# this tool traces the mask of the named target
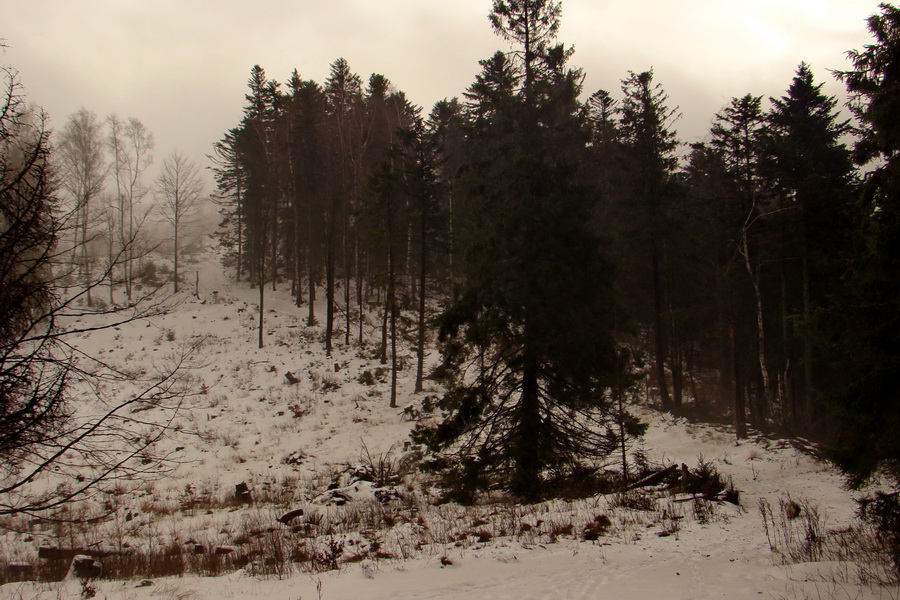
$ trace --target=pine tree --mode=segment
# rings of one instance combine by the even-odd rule
[[[433,107],[428,120],[428,125],[436,139],[439,155],[437,168],[440,180],[444,183],[446,192],[443,196],[443,205],[441,209],[446,218],[445,239],[446,258],[442,263],[448,274],[452,275],[457,257],[457,247],[456,239],[460,234],[458,230],[462,220],[457,214],[460,210],[458,198],[459,194],[458,183],[461,169],[464,163],[464,149],[466,124],[462,105],[457,98],[438,101]],[[447,280],[446,274],[442,279]]]
[[[843,264],[850,249],[847,222],[852,217],[851,204],[853,169],[850,152],[840,139],[851,131],[848,122],[840,120],[836,110],[837,100],[822,93],[822,84],[815,85],[810,67],[802,62],[785,96],[772,100],[772,108],[767,116],[768,132],[764,140],[762,171],[775,186],[778,197],[780,301],[781,307],[781,355],[779,369],[786,422],[796,428],[812,433],[813,421],[820,421],[826,416],[813,397],[815,385],[814,368],[821,359],[814,350],[814,341],[809,331],[796,331],[794,317],[799,317],[801,325],[808,326],[813,311],[824,306],[831,291],[837,285]],[[789,367],[800,364],[801,374],[795,381]]]
[[[761,425],[763,406],[767,405],[771,388],[769,368],[766,352],[766,329],[760,270],[765,262],[759,255],[766,244],[757,243],[754,234],[758,232],[764,211],[764,197],[759,171],[761,156],[761,142],[765,129],[765,116],[761,108],[761,97],[747,94],[739,98],[733,98],[715,118],[711,131],[711,147],[718,152],[730,181],[726,197],[724,226],[729,231],[730,259],[725,266],[729,330],[733,358],[732,365],[735,400],[733,418],[736,433],[739,438],[744,436],[746,431],[747,392],[751,380],[759,379],[762,393],[752,397],[749,406],[754,421]],[[742,350],[753,343],[749,340],[756,341],[755,370],[748,366],[750,362]],[[753,299],[753,308],[746,306],[745,301],[748,297]]]
[[[582,177],[588,131],[578,99],[582,74],[565,66],[570,52],[561,46],[550,46],[558,27],[559,3],[534,1],[496,2],[490,20],[498,32],[522,46],[511,58],[499,52],[481,63],[483,70],[467,94],[472,122],[469,174],[475,235],[466,255],[461,282],[454,301],[440,317],[443,368],[450,389],[439,404],[445,412],[443,421],[431,428],[419,427],[413,436],[436,453],[436,466],[460,497],[470,499],[478,489],[496,485],[531,501],[546,493],[555,478],[571,474],[582,462],[608,454],[618,448],[618,432],[613,426],[609,388],[615,378],[617,359],[613,335],[612,267],[601,254],[599,240],[588,230],[593,198]]]
[[[832,434],[833,457],[857,485],[883,468],[893,477],[895,485],[900,485],[900,440],[896,433],[900,424],[900,267],[900,130],[897,117],[900,112],[900,9],[888,4],[880,4],[880,13],[868,18],[868,27],[875,40],[862,50],[848,52],[854,69],[839,73],[851,97],[853,110],[860,124],[860,137],[854,149],[856,163],[872,167],[864,179],[857,231],[860,248],[859,256],[850,263],[840,299],[831,310],[821,311],[820,326],[830,344],[830,379],[821,384],[832,403],[840,426]]]
[[[404,229],[404,222],[407,216],[403,194],[403,174],[398,161],[393,152],[385,155],[380,163],[370,174],[367,182],[368,192],[359,213],[364,231],[368,236],[373,248],[382,250],[385,258],[384,263],[383,284],[385,288],[385,303],[381,359],[382,365],[387,362],[388,341],[390,341],[391,381],[390,408],[397,407],[397,321],[400,307],[397,298],[399,259],[402,246],[400,234]]]
[[[328,136],[330,141],[329,166],[330,183],[325,213],[325,239],[326,313],[325,332],[326,354],[330,356],[332,349],[336,310],[335,287],[336,283],[338,255],[342,254],[345,260],[345,271],[349,265],[346,247],[353,197],[360,195],[362,183],[362,140],[360,135],[362,118],[362,85],[359,76],[352,72],[346,60],[342,58],[332,63],[330,75],[325,85],[327,104]],[[348,315],[351,307],[347,306]]]
[[[417,358],[415,392],[422,392],[424,383],[424,364],[426,333],[426,302],[428,294],[428,283],[437,254],[435,247],[444,240],[442,223],[446,221],[441,209],[444,186],[439,176],[440,150],[435,132],[427,128],[424,119],[418,117],[411,128],[400,132],[400,148],[405,178],[405,191],[409,201],[409,210],[416,249],[414,253],[418,264],[417,333],[416,348]]]
[[[246,186],[243,203],[247,235],[247,257],[251,281],[259,289],[259,311],[258,342],[259,348],[264,346],[264,322],[265,284],[275,277],[276,224],[279,188],[275,150],[275,125],[278,120],[278,83],[267,78],[264,69],[257,64],[252,70],[248,83],[249,91],[237,143],[241,162],[246,170]]]
[[[302,271],[306,273],[308,306],[307,323],[311,326],[316,323],[315,309],[316,287],[322,273],[323,239],[320,225],[323,220],[326,184],[326,142],[325,121],[326,107],[324,89],[313,80],[303,80],[295,70],[287,85],[290,92],[286,109],[287,129],[289,133],[287,156],[291,195],[292,217],[292,249],[294,264],[291,270],[296,283],[295,291],[298,307],[301,302],[302,294],[300,282]]]
[[[671,230],[667,218],[673,202],[673,175],[678,162],[674,153],[679,143],[672,125],[679,115],[677,109],[667,107],[668,97],[659,84],[654,84],[652,70],[640,73],[631,72],[622,83],[624,97],[618,112],[620,116],[619,131],[623,143],[627,173],[626,191],[622,200],[626,203],[625,218],[633,230],[632,234],[623,236],[627,243],[620,256],[626,260],[640,261],[627,266],[639,279],[636,284],[649,293],[652,303],[649,309],[654,341],[654,372],[663,407],[669,410],[674,404],[669,389],[665,365],[670,353],[671,337],[669,333],[665,284],[667,276],[666,239]],[[675,398],[675,405],[681,405],[680,395]]]
[[[216,234],[219,244],[226,252],[224,260],[229,264],[234,259],[235,271],[235,281],[241,281],[243,270],[245,236],[244,211],[243,201],[246,188],[247,173],[242,162],[238,146],[238,139],[241,133],[239,128],[233,128],[227,132],[222,139],[213,145],[213,154],[209,156],[212,163],[213,176],[216,182],[216,192],[211,199],[220,206],[219,213],[222,218]]]

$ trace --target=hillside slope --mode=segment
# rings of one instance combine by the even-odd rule
[[[79,341],[85,351],[134,369],[150,372],[192,343],[201,342],[188,378],[194,389],[162,449],[170,454],[172,470],[163,478],[120,490],[114,498],[112,519],[78,533],[83,544],[143,548],[154,545],[196,546],[225,553],[239,551],[243,544],[261,548],[257,563],[218,577],[160,577],[143,587],[135,580],[93,582],[100,598],[263,598],[273,600],[308,598],[624,598],[899,598],[898,589],[858,584],[858,567],[838,560],[843,535],[853,523],[855,502],[832,467],[786,442],[758,437],[737,444],[728,429],[692,423],[647,409],[634,408],[650,426],[643,448],[652,463],[708,467],[729,478],[740,493],[740,507],[712,499],[693,499],[662,490],[645,492],[639,501],[612,495],[534,505],[434,506],[428,489],[408,483],[394,487],[397,495],[375,500],[375,491],[386,486],[351,476],[359,463],[399,470],[412,422],[405,406],[419,406],[412,393],[413,346],[405,345],[398,409],[388,408],[388,380],[370,349],[337,344],[332,358],[324,357],[320,329],[304,326],[305,308],[295,308],[284,291],[267,292],[265,348],[257,348],[256,292],[228,282],[212,256],[201,260],[199,298],[185,292],[168,315],[93,334]],[[288,508],[304,509],[302,538],[312,553],[332,550],[327,560],[313,556],[306,567],[267,569],[269,552],[281,552],[300,537],[302,528],[276,522]],[[34,563],[38,545],[61,545],[59,530],[33,528],[27,533],[6,535],[0,557],[6,563]],[[52,584],[12,583],[0,586],[0,598],[75,598],[84,592],[78,580]],[[256,501],[251,505],[233,502],[234,486],[244,482]],[[585,536],[586,527],[603,516],[608,524],[597,536]],[[799,518],[787,520],[782,509],[792,502],[803,509]],[[803,545],[811,526],[822,535],[821,543]],[[765,529],[759,507],[770,509],[769,529]],[[784,555],[805,547],[810,551],[800,558]]]

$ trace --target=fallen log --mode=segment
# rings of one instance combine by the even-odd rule
[[[656,484],[664,480],[678,468],[678,464],[673,464],[666,468],[651,474],[629,485],[627,489],[631,490]]]

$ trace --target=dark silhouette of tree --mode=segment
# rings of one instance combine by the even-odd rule
[[[235,281],[242,281],[243,266],[246,239],[244,219],[244,198],[247,174],[241,159],[238,140],[241,133],[239,127],[228,131],[221,140],[213,144],[213,154],[209,156],[212,163],[213,176],[216,182],[216,190],[212,197],[213,201],[220,206],[219,213],[222,217],[216,236],[220,245],[226,250],[229,260],[233,255],[235,271]]]
[[[666,251],[667,239],[672,231],[668,217],[676,194],[673,190],[673,177],[677,162],[675,153],[678,143],[672,125],[680,114],[666,105],[668,98],[659,84],[654,84],[652,70],[640,73],[631,73],[622,83],[623,99],[618,109],[620,119],[618,130],[624,148],[626,176],[625,193],[619,200],[626,204],[620,215],[634,230],[619,237],[626,242],[624,250],[617,253],[622,262],[623,270],[631,272],[639,288],[649,292],[652,304],[649,308],[653,334],[654,360],[654,372],[663,407],[668,409],[673,405],[665,366],[671,350],[665,289],[668,269]],[[673,404],[680,405],[682,399],[678,396]]]
[[[767,249],[758,233],[769,210],[760,177],[761,139],[765,131],[765,116],[761,109],[761,97],[748,94],[740,98],[734,98],[716,117],[711,130],[711,146],[720,154],[726,171],[732,182],[732,190],[728,197],[728,214],[726,226],[730,229],[731,260],[727,268],[730,310],[729,337],[732,341],[735,394],[734,421],[738,437],[744,436],[747,404],[747,389],[751,380],[759,380],[759,393],[753,395],[750,402],[751,416],[757,425],[762,424],[763,408],[769,405],[772,390],[767,356],[765,318],[762,289],[762,268],[768,261],[761,256]],[[755,348],[756,368],[750,368],[743,351],[746,347]],[[749,296],[753,298],[754,306],[750,310],[742,301]],[[752,326],[742,317],[749,314],[753,315]]]
[[[280,184],[278,176],[276,149],[274,141],[279,108],[278,95],[278,83],[268,79],[263,69],[257,65],[252,68],[248,83],[249,91],[237,143],[240,159],[246,171],[246,189],[243,197],[244,221],[247,233],[248,266],[251,280],[259,289],[259,311],[258,346],[263,348],[264,342],[265,285],[276,278],[277,219]]]
[[[840,279],[850,248],[853,183],[853,168],[851,153],[841,139],[850,132],[849,122],[838,119],[836,98],[823,95],[822,84],[815,85],[809,65],[801,63],[785,96],[773,100],[768,116],[768,134],[765,138],[761,170],[774,186],[778,201],[778,285],[769,286],[777,290],[780,319],[772,319],[773,332],[780,343],[772,348],[778,380],[776,401],[783,413],[782,422],[796,430],[812,433],[816,422],[821,424],[827,412],[815,396],[817,385],[815,372],[825,367],[808,327],[813,312],[826,305],[834,285]],[[798,365],[799,376],[794,377],[793,365]]]
[[[424,384],[424,367],[426,332],[426,308],[428,293],[428,281],[438,254],[437,246],[443,241],[445,218],[441,211],[444,189],[438,170],[440,163],[440,150],[435,132],[427,127],[424,119],[418,117],[410,129],[401,131],[399,145],[405,184],[405,192],[409,202],[409,210],[415,248],[414,254],[418,265],[418,280],[416,352],[417,356],[416,376],[414,392],[422,392]]]
[[[393,408],[397,407],[397,321],[400,309],[397,296],[399,262],[398,258],[402,249],[401,232],[405,230],[405,222],[408,217],[403,190],[403,175],[398,159],[392,153],[384,156],[381,163],[370,175],[367,183],[368,193],[359,213],[364,231],[373,247],[384,251],[385,259],[384,272],[385,302],[382,347],[380,353],[382,365],[387,363],[388,342],[390,346],[391,376],[391,389],[389,406]]]
[[[472,239],[465,256],[459,289],[439,321],[444,363],[440,371],[450,388],[440,403],[445,418],[434,427],[419,427],[414,435],[435,453],[434,467],[443,473],[452,490],[467,500],[480,488],[499,486],[529,501],[547,492],[553,481],[570,474],[586,460],[605,457],[618,448],[618,430],[614,426],[609,389],[615,377],[617,360],[613,334],[612,270],[600,252],[599,240],[588,230],[593,196],[581,179],[588,133],[578,96],[581,90],[581,72],[565,67],[570,51],[558,45],[550,46],[558,26],[559,4],[536,2],[495,2],[490,19],[496,30],[521,47],[511,58],[499,52],[482,63],[482,71],[467,94],[471,124],[470,158]]]
[[[316,285],[321,275],[322,238],[319,225],[322,220],[326,172],[324,127],[325,117],[325,96],[321,87],[314,81],[301,79],[295,70],[287,84],[289,95],[286,101],[286,113],[288,138],[287,145],[288,175],[291,205],[289,247],[293,259],[290,271],[294,280],[297,305],[302,304],[303,292],[301,282],[304,271],[306,276],[308,308],[307,323],[312,326],[316,321],[315,313]]]
[[[833,456],[855,484],[860,484],[882,469],[893,478],[894,486],[900,482],[900,440],[895,433],[900,425],[900,405],[897,401],[900,384],[900,215],[900,128],[897,117],[900,106],[900,9],[890,4],[881,4],[879,13],[868,18],[868,27],[874,39],[865,49],[848,52],[854,68],[838,73],[851,97],[851,106],[860,126],[859,139],[854,148],[855,161],[870,168],[864,178],[856,232],[860,247],[844,278],[846,283],[833,307],[820,312],[819,325],[829,345],[830,377],[821,384],[833,406],[838,424],[831,436]]]
[[[457,98],[438,101],[433,107],[428,120],[428,126],[436,138],[439,154],[437,168],[440,179],[445,186],[442,211],[446,219],[445,233],[446,237],[446,259],[437,266],[445,267],[446,271],[441,279],[445,280],[452,276],[455,263],[458,259],[457,254],[457,241],[459,225],[465,221],[457,215],[460,211],[459,200],[460,195],[457,184],[465,159],[465,135],[466,123],[463,106]]]
[[[325,84],[329,145],[329,178],[330,182],[325,213],[325,257],[326,303],[325,342],[327,355],[331,356],[336,312],[335,287],[339,254],[344,257],[345,269],[350,265],[346,243],[349,231],[353,197],[360,193],[362,166],[362,140],[361,135],[363,108],[362,84],[359,76],[352,72],[346,60],[342,58],[332,63],[329,77]]]

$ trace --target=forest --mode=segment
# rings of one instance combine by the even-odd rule
[[[894,493],[879,495],[876,522],[897,536],[900,508],[900,215],[900,9],[884,3],[868,21],[872,44],[847,51],[853,68],[832,73],[846,86],[848,103],[827,95],[809,65],[800,61],[782,96],[736,95],[713,116],[705,141],[686,144],[678,138],[679,111],[651,70],[625,73],[619,90],[585,90],[574,50],[557,39],[563,5],[553,0],[493,0],[489,18],[495,33],[511,47],[480,60],[480,73],[461,96],[440,101],[428,110],[414,104],[382,74],[359,77],[344,58],[333,61],[326,81],[305,80],[297,70],[280,83],[258,65],[250,70],[242,117],[211,146],[218,251],[231,279],[255,294],[256,350],[267,345],[267,294],[287,291],[314,340],[339,372],[338,349],[351,348],[382,366],[389,379],[387,409],[407,407],[398,383],[405,351],[415,355],[413,393],[432,417],[416,421],[407,443],[421,450],[421,468],[437,478],[448,499],[468,506],[494,490],[530,504],[551,499],[612,461],[621,490],[648,474],[632,452],[648,429],[631,408],[644,403],[672,415],[725,425],[737,441],[761,434],[813,441],[854,486],[884,480]],[[209,392],[186,392],[179,374],[193,348],[154,378],[141,379],[107,359],[84,356],[68,339],[127,326],[165,311],[157,293],[173,284],[175,294],[192,288],[182,263],[193,241],[191,225],[206,201],[199,164],[175,151],[165,158],[155,180],[146,182],[154,136],[138,119],[98,118],[84,108],[51,134],[45,113],[27,103],[12,68],[5,68],[6,92],[0,118],[0,398],[0,516],[45,513],[83,497],[125,470],[138,479],[166,461],[149,453],[187,399]],[[70,389],[98,391],[126,381],[138,391],[111,401],[95,420],[74,424]],[[33,481],[49,472],[70,475],[74,485],[25,496]],[[147,257],[160,251],[172,260],[162,274]],[[147,229],[165,227],[166,244],[152,244]],[[127,412],[150,403],[157,420]],[[86,318],[105,318],[102,325],[82,325]]]
[[[825,441],[840,464],[862,479],[896,458],[897,374],[896,166],[894,165],[898,10],[887,4],[869,22],[874,44],[850,53],[854,69],[834,74],[846,84],[853,118],[844,118],[836,98],[824,95],[808,64],[800,63],[783,96],[769,99],[749,93],[734,98],[713,117],[707,141],[683,145],[676,133],[679,114],[652,71],[627,73],[618,92],[582,90],[583,72],[572,66],[574,50],[557,41],[559,2],[495,2],[490,23],[515,48],[481,60],[481,73],[461,97],[440,101],[426,113],[379,73],[364,83],[343,58],[333,62],[326,82],[305,81],[296,70],[283,86],[257,65],[250,73],[244,118],[215,145],[217,197],[224,220],[219,235],[235,277],[257,287],[262,305],[266,286],[288,285],[311,324],[324,317],[326,349],[339,334],[349,343],[370,313],[382,320],[381,361],[396,354],[398,318],[414,313],[420,390],[425,339],[436,331],[442,344],[445,365],[436,373],[452,387],[441,407],[455,415],[440,430],[419,433],[437,449],[477,433],[486,421],[501,415],[510,425],[493,440],[480,439],[484,468],[527,479],[522,491],[538,486],[535,473],[585,452],[573,423],[603,423],[614,395],[636,384],[663,409],[731,422],[739,439],[750,426]],[[545,448],[514,449],[515,439],[556,439]],[[327,313],[314,314],[316,293],[325,293]],[[562,417],[575,410],[584,420]]]

